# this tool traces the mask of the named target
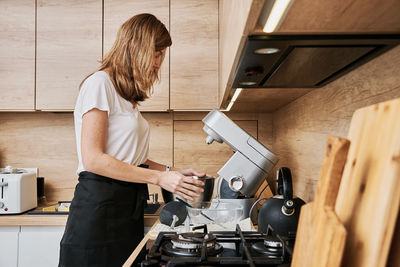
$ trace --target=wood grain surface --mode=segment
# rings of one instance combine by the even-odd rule
[[[43,110],[73,110],[81,81],[88,75],[96,70],[102,57],[102,0],[90,1],[79,1],[77,0],[69,1],[37,0],[37,45],[36,68],[36,109]]]
[[[264,0],[243,0],[239,1],[223,0],[219,0],[219,60],[220,64],[219,69],[219,105],[229,96],[234,74],[237,66],[248,35],[256,26],[257,19],[261,11]]]
[[[150,126],[150,134],[149,155],[149,159],[162,164],[173,166],[173,128],[172,113],[143,113],[144,118],[147,120]],[[155,185],[149,184],[148,187],[150,193],[157,193],[159,202],[164,202],[162,195],[160,187]]]
[[[0,89],[0,110],[33,110],[35,107],[35,1],[27,0],[16,1],[12,0],[2,0],[0,3]]]
[[[400,252],[400,237],[399,239],[400,233],[400,210],[398,213],[396,226],[395,229],[392,239],[392,242],[389,255],[387,262],[387,267],[396,267],[400,266],[400,256],[399,258]]]
[[[77,161],[74,126],[72,113],[58,113],[40,112],[30,113],[26,112],[12,113],[2,112],[0,116],[0,160],[0,168],[9,165],[20,168],[29,167],[38,167],[40,176],[45,176],[45,194],[48,201],[64,201],[71,200],[77,180],[76,170],[77,166]],[[162,164],[174,165],[173,156],[174,148],[173,135],[173,126],[175,120],[179,121],[180,128],[186,139],[186,143],[190,145],[192,141],[199,142],[209,150],[210,162],[214,161],[214,170],[218,169],[217,162],[224,163],[217,158],[221,155],[212,153],[223,145],[219,144],[206,145],[204,139],[201,119],[208,113],[202,112],[153,112],[149,113],[142,113],[151,126],[149,158]],[[272,117],[268,114],[240,113],[232,113],[227,116],[239,121],[251,121],[252,125],[250,131],[262,143],[268,147],[272,147]],[[161,191],[158,186],[149,185],[150,193],[158,193],[159,201],[162,201]],[[198,122],[196,130],[192,129],[192,124],[194,120]],[[200,167],[193,163],[187,162],[186,166]],[[266,189],[264,197],[269,197],[270,193]],[[188,157],[192,157],[193,151],[189,151]],[[176,145],[182,144],[178,142]]]
[[[209,110],[217,107],[218,96],[218,0],[205,0],[201,1],[191,0],[175,0],[170,2],[170,32],[173,44],[170,49],[170,108],[174,110]]]
[[[278,165],[291,167],[293,177],[298,178],[293,181],[294,193],[308,202],[314,199],[321,167],[322,160],[328,135],[347,137],[351,118],[355,110],[370,105],[395,98],[400,96],[400,45],[324,87],[314,90],[274,112],[272,116],[273,122],[273,142],[272,151],[277,154],[280,159]],[[258,106],[258,101],[253,103]]]
[[[277,32],[294,32],[298,33],[305,32],[336,32],[340,33],[359,32],[378,32],[382,33],[387,32],[400,32],[400,16],[398,15],[400,10],[400,2],[397,0],[388,0],[384,1],[376,0],[338,0],[334,1],[324,0],[317,1],[309,0],[295,0],[293,3]]]
[[[264,113],[277,111],[280,108],[290,103],[311,91],[315,89],[311,88],[255,88],[257,89],[249,88],[244,88],[237,99],[233,105],[231,109],[232,112],[262,112]]]
[[[400,203],[400,98],[377,104],[360,109],[354,113],[351,123],[348,138],[351,142],[348,158],[345,167],[336,203],[335,210],[348,232],[348,236],[343,261],[343,266],[384,267],[386,263],[394,231]]]
[[[303,206],[301,210],[293,258],[291,266],[296,267],[315,267],[319,266],[340,267],[342,255],[346,239],[346,230],[338,218],[334,211],[334,207],[344,168],[350,143],[349,140],[334,136],[329,136],[326,143],[324,156],[316,196],[314,201]]]
[[[338,192],[342,178],[344,168],[347,158],[350,142],[349,140],[344,138],[333,136],[328,136],[327,142],[325,150],[323,162],[322,163],[321,172],[318,183],[317,190],[314,202],[317,209],[327,206],[333,208],[335,205]]]

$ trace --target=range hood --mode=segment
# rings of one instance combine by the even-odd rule
[[[317,88],[325,85],[390,49],[400,43],[400,34],[388,35],[371,34],[365,35],[352,34],[348,35],[326,34],[309,34],[305,35],[257,35],[249,36],[242,52],[231,88]]]

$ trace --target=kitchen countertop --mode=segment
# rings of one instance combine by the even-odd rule
[[[68,215],[60,214],[44,215],[38,214],[32,215],[25,213],[17,215],[0,215],[0,226],[65,226],[67,221]],[[157,220],[158,220],[159,216],[159,211],[162,205],[155,214],[150,215],[146,214],[144,217],[144,226],[148,227],[154,225]],[[39,207],[34,210],[40,210],[44,207]]]
[[[160,223],[159,219],[157,217],[157,220],[153,223],[151,228],[147,234],[144,237],[135,249],[130,256],[126,261],[122,267],[131,267],[136,258],[139,254],[143,247],[146,246],[148,240],[153,240],[158,236],[154,236],[154,234],[152,234],[152,230],[156,227],[156,225]]]

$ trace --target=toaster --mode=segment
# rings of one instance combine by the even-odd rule
[[[37,168],[27,168],[19,169],[8,166],[6,168],[0,169],[0,214],[19,214],[29,210],[37,207]]]

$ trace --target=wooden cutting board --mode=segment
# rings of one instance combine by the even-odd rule
[[[349,131],[348,139],[352,140],[336,203],[335,210],[340,219],[344,224],[348,233],[342,266],[383,267],[386,263],[399,209],[400,199],[400,99],[397,99],[381,103],[357,110],[353,115]]]
[[[334,211],[334,207],[350,143],[347,139],[333,136],[329,136],[327,142],[316,195],[314,201],[303,206],[301,210],[293,257],[291,267],[318,267],[323,266],[336,267],[340,266],[341,260],[346,238],[346,231],[343,225],[338,218]]]

